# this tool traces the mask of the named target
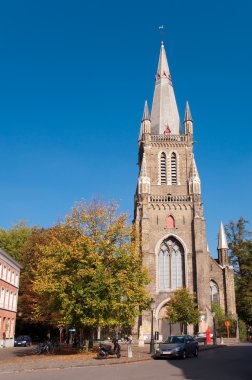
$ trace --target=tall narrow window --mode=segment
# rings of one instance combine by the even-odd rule
[[[158,282],[160,290],[173,290],[179,288],[183,286],[185,282],[184,275],[184,251],[182,245],[174,237],[170,237],[161,244],[160,250],[158,254]]]
[[[172,184],[177,184],[177,163],[176,154],[173,152],[171,156],[171,180]]]
[[[167,183],[166,176],[166,156],[164,152],[162,152],[160,160],[160,170],[161,180],[161,184],[165,184]]]
[[[214,281],[210,281],[210,296],[211,304],[215,304],[219,305],[219,290],[217,285]]]

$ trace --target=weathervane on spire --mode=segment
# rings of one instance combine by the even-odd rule
[[[158,27],[158,28],[160,32],[160,36],[161,36],[163,40],[165,26],[163,24]],[[162,39],[162,43],[163,45],[163,41]]]

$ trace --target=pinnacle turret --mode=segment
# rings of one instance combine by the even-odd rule
[[[190,194],[201,194],[201,183],[195,160],[194,157],[193,153],[192,156],[192,158],[190,170],[189,177],[189,190]]]
[[[138,138],[139,143],[144,140],[145,141],[149,140],[150,138],[150,131],[151,133],[150,127],[151,123],[150,121],[150,117],[147,100],[145,102],[144,108],[143,115],[141,123],[140,131],[139,136],[139,140]]]
[[[163,134],[167,127],[171,130],[171,134],[179,135],[180,131],[180,121],[174,92],[169,68],[165,50],[163,42],[162,41],[160,52],[157,73],[152,107],[151,116],[151,134]]]
[[[219,231],[218,240],[218,256],[219,264],[224,267],[229,265],[228,249],[228,245],[227,241],[224,227],[222,222],[221,222]]]
[[[149,120],[149,121],[151,120],[149,112],[147,100],[145,102],[143,114],[142,121]]]
[[[218,249],[228,249],[228,245],[225,232],[224,227],[222,222],[221,222],[219,231],[218,240]]]
[[[191,121],[193,121],[191,114],[189,104],[187,100],[186,103],[186,107],[185,111],[184,122],[189,121],[193,122]]]
[[[143,154],[139,178],[138,183],[138,190],[139,194],[149,194],[150,192],[150,179],[148,175],[147,176],[147,172],[146,157],[144,152]]]
[[[193,132],[193,122],[192,118],[188,101],[187,100],[186,105],[184,120],[184,124],[185,132],[186,135],[191,134],[192,136]]]

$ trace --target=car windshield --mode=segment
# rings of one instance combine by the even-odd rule
[[[182,336],[171,336],[170,338],[169,336],[165,342],[166,343],[184,343],[184,339],[186,339]]]

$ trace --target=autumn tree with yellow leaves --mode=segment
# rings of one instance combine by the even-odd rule
[[[84,202],[77,204],[63,222],[47,230],[45,240],[36,244],[37,258],[36,269],[33,274],[32,290],[36,296],[33,311],[34,318],[38,320],[46,320],[50,315],[50,323],[58,325],[95,328],[99,327],[132,326],[140,309],[148,309],[150,298],[144,287],[149,281],[147,272],[142,266],[142,258],[139,253],[137,236],[133,226],[127,226],[127,214],[118,214],[118,207],[113,204],[106,204],[94,200],[88,204]]]

